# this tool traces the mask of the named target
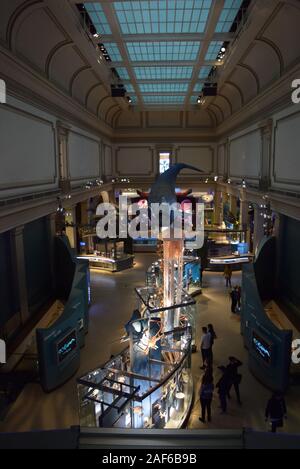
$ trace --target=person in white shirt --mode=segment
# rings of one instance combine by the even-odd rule
[[[203,334],[201,338],[201,348],[202,358],[203,364],[202,369],[205,369],[205,365],[209,359],[211,344],[212,338],[210,332],[209,333],[207,327],[203,327],[202,330]]]

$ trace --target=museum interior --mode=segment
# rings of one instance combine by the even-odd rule
[[[1,0],[0,11],[0,448],[25,447],[81,448],[166,446],[230,448],[258,448],[300,445],[300,92],[300,2],[296,0],[94,0],[82,3],[75,0]],[[163,204],[168,210],[169,232],[163,216],[155,217],[151,204]],[[175,224],[181,215],[187,228],[179,240]],[[159,225],[152,231],[151,221]],[[174,216],[173,203],[179,209]]]

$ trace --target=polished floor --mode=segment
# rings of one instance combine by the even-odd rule
[[[0,431],[22,431],[40,429],[64,428],[79,424],[76,385],[76,377],[82,375],[105,362],[109,357],[122,349],[119,339],[124,333],[123,326],[136,306],[134,287],[143,285],[145,280],[145,270],[156,257],[151,254],[137,254],[135,268],[122,273],[111,274],[92,271],[92,286],[93,304],[90,311],[90,327],[85,346],[82,350],[80,369],[74,378],[52,393],[45,394],[39,385],[34,383],[27,385],[10,410],[5,420],[0,423]],[[247,427],[263,430],[268,429],[264,420],[264,409],[270,393],[253,378],[247,368],[247,352],[243,347],[238,316],[231,315],[228,291],[225,288],[222,274],[205,273],[203,294],[197,297],[197,333],[200,338],[201,326],[213,322],[218,338],[215,344],[214,355],[215,381],[219,374],[217,366],[226,364],[228,355],[234,355],[244,362],[242,369],[241,395],[243,403],[241,407],[236,403],[234,392],[230,401],[227,415],[220,415],[219,403],[216,395],[213,402],[213,418],[211,424],[202,424],[199,420],[199,404],[198,391],[202,374],[199,352],[193,354],[192,366],[195,386],[195,397],[194,404],[188,424],[188,428],[218,428],[231,429]],[[289,417],[284,430],[295,433],[300,431],[299,387],[290,388],[287,398]],[[240,284],[240,275],[236,273],[232,282]]]

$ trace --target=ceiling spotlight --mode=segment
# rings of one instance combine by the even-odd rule
[[[217,182],[218,180],[218,176],[214,176],[214,181]]]
[[[231,179],[229,178],[227,182],[229,184],[231,184]]]
[[[226,52],[226,48],[224,47],[222,47],[221,50],[222,53]]]
[[[242,188],[246,188],[247,187],[246,182],[246,181],[244,178],[242,181]]]

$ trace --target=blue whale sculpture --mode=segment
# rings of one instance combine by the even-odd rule
[[[187,164],[181,163],[173,165],[166,171],[160,175],[158,177],[152,186],[150,190],[149,197],[149,203],[166,203],[171,205],[177,201],[175,189],[177,177],[181,170],[186,169],[191,169],[198,172],[203,172],[203,171],[193,166]]]

